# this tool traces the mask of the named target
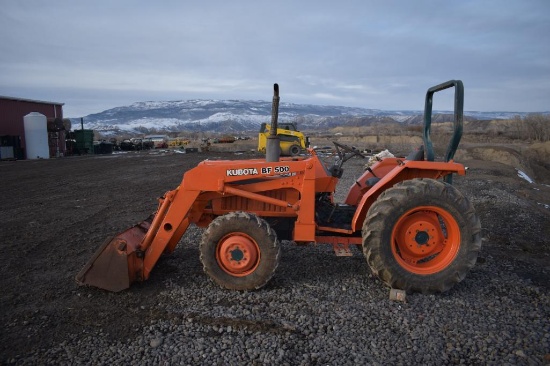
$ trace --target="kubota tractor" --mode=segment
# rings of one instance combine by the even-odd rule
[[[356,148],[334,143],[339,157],[335,165],[326,168],[312,148],[309,156],[278,158],[278,139],[269,140],[266,159],[234,161],[203,161],[196,167],[184,173],[181,185],[160,198],[158,210],[150,218],[115,236],[102,245],[76,277],[77,282],[113,291],[125,290],[134,282],[147,280],[160,255],[173,251],[190,224],[205,228],[200,245],[200,257],[205,271],[216,283],[228,289],[251,290],[264,286],[274,274],[280,258],[279,239],[293,240],[296,244],[331,243],[338,255],[350,255],[350,245],[360,246],[373,273],[391,288],[427,293],[446,291],[462,280],[474,265],[481,246],[481,229],[479,220],[470,202],[452,185],[452,173],[465,175],[465,166],[452,161],[462,134],[463,106],[463,83],[458,80],[452,80],[428,89],[425,102],[423,147],[405,158],[385,158],[372,165],[350,188],[344,203],[334,202],[333,195],[345,162],[353,156],[362,155]],[[454,132],[443,161],[436,161],[430,135],[433,93],[451,87],[455,88]],[[278,87],[275,83],[271,128],[276,132],[279,98]]]

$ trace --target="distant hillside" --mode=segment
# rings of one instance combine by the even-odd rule
[[[227,133],[256,132],[262,122],[271,122],[271,102],[265,101],[221,100],[186,100],[188,101],[140,102],[127,106],[118,107],[84,117],[84,128],[97,130],[105,134],[174,132],[178,131]],[[279,121],[290,121],[297,122],[301,130],[314,130],[325,129],[341,126],[366,126],[376,123],[422,124],[422,111],[385,111],[376,109],[284,103],[279,105]],[[465,119],[478,119],[485,120],[511,118],[516,115],[525,115],[525,113],[495,112],[465,112]],[[434,111],[433,122],[453,120],[450,111]],[[73,119],[74,125],[80,125],[80,119]]]

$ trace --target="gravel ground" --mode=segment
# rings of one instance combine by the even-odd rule
[[[156,208],[156,197],[178,185],[182,173],[204,158],[245,159],[245,155],[155,153],[99,157],[79,157],[45,161],[0,162],[3,207],[0,213],[3,266],[0,270],[0,319],[4,325],[0,331],[0,364],[134,364],[155,365],[194,364],[253,365],[272,364],[305,365],[327,364],[404,365],[478,364],[509,365],[550,364],[550,247],[549,210],[542,203],[550,203],[550,186],[530,185],[517,176],[511,167],[470,160],[468,177],[455,177],[455,186],[473,200],[484,227],[484,239],[479,261],[466,279],[447,293],[435,295],[409,294],[405,302],[389,301],[389,289],[371,275],[362,253],[354,248],[354,257],[336,257],[328,245],[300,247],[283,241],[281,262],[273,279],[260,291],[240,292],[221,289],[205,276],[199,258],[200,229],[191,227],[173,254],[160,259],[148,281],[116,294],[92,288],[78,287],[72,278],[106,237],[144,218]],[[350,160],[341,186],[348,187],[361,171],[363,160]],[[347,187],[337,190],[340,198],[347,192]]]

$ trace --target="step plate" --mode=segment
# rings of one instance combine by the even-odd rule
[[[333,243],[333,249],[335,253],[336,256],[345,257],[349,257],[353,256],[353,254],[349,246],[349,244],[339,243]]]

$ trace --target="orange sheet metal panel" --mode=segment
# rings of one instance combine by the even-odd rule
[[[253,212],[261,216],[296,216],[296,211],[289,207],[283,207],[238,196],[226,196],[212,200],[212,205],[213,213],[219,215],[234,211],[242,211]],[[259,193],[268,197],[277,199],[293,203],[297,202],[299,198],[299,192],[290,188],[285,189],[273,190]]]

